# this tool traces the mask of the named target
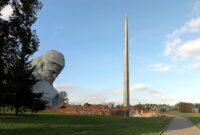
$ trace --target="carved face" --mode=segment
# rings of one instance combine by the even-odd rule
[[[60,53],[54,50],[50,50],[52,51],[49,51],[43,55],[37,58],[32,61],[32,65],[36,68],[35,69],[34,71],[39,80],[40,79],[43,79],[51,83],[51,85],[62,70],[64,68],[65,62],[63,54]]]
[[[44,66],[43,69],[43,75],[44,79],[52,83],[53,83],[57,76],[58,76],[62,69],[62,67],[56,63],[54,63],[47,61]]]

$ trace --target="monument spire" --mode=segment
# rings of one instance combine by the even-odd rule
[[[129,17],[125,16],[125,32],[124,47],[124,104],[123,104],[125,107],[130,105],[129,92],[129,56],[128,41],[128,18]]]

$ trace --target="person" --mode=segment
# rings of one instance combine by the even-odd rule
[[[45,53],[45,54],[33,60],[32,63],[31,63],[34,68],[34,73],[36,77],[39,81],[35,84],[33,88],[33,92],[38,93],[43,93],[43,95],[42,99],[43,99],[48,102],[47,106],[50,107],[58,107],[59,105],[59,94],[57,90],[53,87],[53,83],[64,67],[65,65],[65,60],[63,54],[55,50],[52,50]]]

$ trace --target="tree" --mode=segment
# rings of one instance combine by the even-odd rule
[[[38,81],[33,74],[33,68],[30,63],[31,63],[30,56],[37,51],[39,44],[39,40],[36,34],[36,31],[31,29],[32,25],[36,22],[36,14],[39,9],[41,9],[42,5],[38,0],[9,0],[9,4],[13,7],[13,13],[9,20],[5,25],[7,26],[8,30],[8,35],[6,30],[3,34],[7,34],[8,39],[3,37],[3,43],[7,44],[8,47],[7,50],[8,55],[2,60],[5,61],[8,59],[8,64],[3,66],[8,66],[5,68],[7,80],[3,81],[6,87],[7,99],[8,99],[7,104],[14,106],[16,111],[16,115],[18,115],[20,108],[25,107],[32,109],[40,106],[44,106],[46,102],[41,100],[42,93],[37,94],[32,92],[33,85]],[[1,50],[6,51],[5,47]]]
[[[175,106],[178,106],[179,112],[186,113],[193,111],[192,110],[192,108],[193,104],[191,103],[180,102]]]
[[[1,16],[2,16],[0,12],[0,112],[1,114],[1,107],[3,107],[3,109],[6,104],[6,97],[7,95],[6,86],[5,82],[6,84],[6,63],[5,58],[7,55],[8,50],[7,49],[9,46],[9,39],[8,41],[9,37],[9,32],[8,21],[2,19]],[[8,4],[9,2],[9,0],[1,0],[0,3],[0,11],[4,8],[4,6]]]
[[[200,103],[196,103],[195,102],[194,107],[199,108],[200,108]]]
[[[144,109],[145,107],[145,105],[140,103],[140,101],[138,105],[137,103],[134,107],[138,109]]]
[[[108,108],[114,108],[115,107],[115,103],[114,102],[110,102],[107,104]]]
[[[29,106],[26,107],[29,108],[30,108],[32,112],[35,112],[45,109],[46,107],[47,102],[41,99],[41,98],[43,94],[44,93],[39,93],[41,94],[36,94],[32,97],[35,97],[33,98],[31,104],[30,102]]]
[[[1,0],[0,3],[0,12],[4,6],[8,4],[9,0]]]
[[[65,91],[61,91],[59,94],[59,102],[61,103],[59,103],[61,107],[63,107],[69,104],[69,101],[67,93]]]
[[[35,84],[37,81],[34,75],[33,74],[33,70],[34,70],[30,63],[32,62],[29,59],[30,56],[37,51],[39,44],[39,40],[36,34],[36,31],[32,30],[31,27],[35,22],[37,18],[36,19],[36,14],[39,9],[41,9],[41,3],[37,0],[12,0],[13,15],[12,15],[11,19],[11,23],[10,27],[12,28],[12,36],[16,38],[16,43],[18,46],[16,53],[16,58],[13,65],[14,69],[12,69],[13,77],[13,81],[16,82],[15,85],[10,93],[14,93],[12,98],[13,100],[12,104],[16,109],[16,115],[18,115],[19,109],[20,107],[24,106],[30,108],[31,108],[35,105],[39,105],[33,103],[44,103],[42,102],[37,102],[38,96],[39,98],[43,95],[33,93],[32,89]]]

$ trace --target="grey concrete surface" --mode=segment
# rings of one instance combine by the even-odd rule
[[[175,117],[170,123],[166,129],[162,134],[163,135],[200,135],[200,131],[199,130],[188,118],[182,117]]]

